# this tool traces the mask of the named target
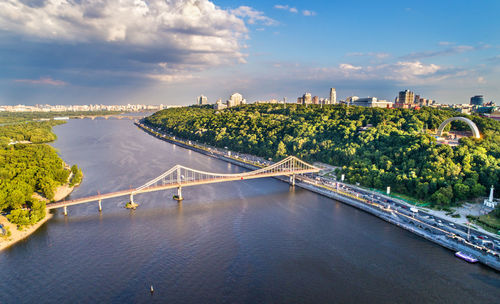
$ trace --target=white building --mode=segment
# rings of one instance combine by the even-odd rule
[[[197,100],[197,104],[200,105],[204,105],[208,104],[208,100],[206,96],[202,95],[198,97]]]
[[[228,108],[229,107],[238,106],[246,103],[246,99],[245,101],[240,93],[233,93],[227,101],[226,103]]]
[[[349,96],[351,97],[347,97],[345,101],[348,105],[353,103],[354,102],[360,98],[357,96]]]
[[[226,104],[222,103],[222,100],[220,99],[218,99],[215,104],[214,107],[214,109],[219,110],[225,109],[227,106]]]
[[[336,92],[335,88],[331,88],[330,91],[330,98],[329,103],[332,104],[336,104],[337,102],[336,96]]]
[[[357,98],[355,99],[353,98],[357,96],[353,96],[351,99],[351,105],[369,107],[390,108],[393,106],[393,103],[386,100],[379,100],[375,97],[361,98]]]

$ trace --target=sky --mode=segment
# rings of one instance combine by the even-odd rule
[[[376,97],[393,101],[399,91],[407,89],[439,103],[469,103],[471,95],[484,95],[486,101],[500,101],[500,0],[413,1],[395,0],[373,1],[284,1],[132,0],[1,0],[0,5],[0,105],[33,104],[193,104],[199,95],[205,94],[211,104],[218,98],[225,100],[234,92],[239,92],[249,101],[287,98],[289,102],[306,92],[326,98],[331,87],[336,88],[338,100],[349,96]]]

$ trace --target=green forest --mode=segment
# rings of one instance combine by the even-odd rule
[[[419,110],[370,108],[338,105],[323,106],[283,105],[262,104],[258,105],[246,105],[217,111],[208,106],[197,106],[162,110],[145,119],[145,123],[184,138],[198,141],[213,145],[277,160],[292,154],[307,161],[318,161],[341,167],[339,174],[345,174],[348,183],[359,183],[364,186],[383,190],[389,185],[392,191],[431,203],[434,207],[447,208],[465,200],[487,195],[487,190],[491,185],[500,190],[500,122],[474,115],[466,116],[476,123],[481,133],[481,139],[461,138],[459,146],[438,145],[428,131],[438,128],[439,124],[449,117],[458,116],[455,111],[430,108],[423,108]],[[450,126],[457,130],[468,130],[467,124],[454,121]]]
[[[85,115],[110,115],[122,113],[118,111],[81,111],[69,112],[64,112],[0,112],[0,125],[10,123],[14,123],[44,119],[50,119],[56,117],[64,117],[69,116],[69,117]]]
[[[21,227],[25,225],[33,224],[45,217],[45,202],[32,196],[35,192],[50,200],[54,198],[55,191],[59,185],[67,183],[71,171],[73,171],[73,177],[70,184],[80,183],[82,176],[81,170],[75,165],[71,169],[65,168],[64,162],[57,154],[55,149],[43,143],[55,140],[56,136],[52,131],[52,127],[65,122],[51,120],[40,122],[21,122],[0,126],[0,211],[8,213],[7,219]]]
[[[59,121],[49,120],[51,121],[39,122],[31,122],[11,124],[0,127],[0,145],[6,145],[10,143],[18,142],[27,141],[31,143],[44,143],[53,141],[57,138],[51,130],[53,126],[65,123],[64,121]]]

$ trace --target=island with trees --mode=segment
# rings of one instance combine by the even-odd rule
[[[61,199],[68,195],[74,187],[80,184],[83,175],[81,169],[76,165],[69,167],[58,155],[54,148],[46,144],[56,139],[56,135],[52,131],[53,126],[66,123],[60,120],[36,121],[30,120],[26,121],[20,120],[21,115],[12,115],[8,117],[2,117],[4,123],[0,128],[0,212],[1,210],[0,222],[4,227],[5,234],[0,239],[0,249],[27,235],[39,226],[47,216],[46,203],[55,200]],[[12,227],[21,231],[13,231]]]
[[[491,185],[500,190],[500,122],[475,115],[466,116],[480,128],[481,139],[466,137],[460,139],[458,145],[454,147],[444,144],[438,144],[431,134],[446,119],[458,115],[453,111],[425,107],[419,110],[371,108],[339,105],[318,106],[263,104],[234,107],[219,111],[207,106],[195,106],[162,110],[144,119],[146,124],[186,139],[195,140],[218,147],[227,147],[232,150],[278,160],[291,154],[308,161],[320,161],[340,168],[338,174],[344,174],[349,183],[358,183],[363,186],[383,190],[390,186],[392,191],[418,201],[428,202],[433,208],[446,208],[486,195]],[[468,130],[468,126],[461,122],[454,122],[446,129]],[[498,190],[494,196],[500,196]]]

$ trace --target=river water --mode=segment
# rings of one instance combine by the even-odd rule
[[[55,211],[56,215],[29,238],[0,253],[0,303],[219,303],[495,303],[500,297],[500,273],[478,264],[472,265],[454,257],[452,252],[359,210],[304,190],[290,188],[287,184],[271,178],[266,178],[184,188],[182,205],[172,200],[173,190],[139,195],[134,198],[141,206],[135,211],[124,209],[127,197],[103,201],[103,213],[98,212],[96,203],[69,207],[69,216],[65,217],[60,210]],[[73,120],[54,128],[59,139],[53,144],[67,163],[82,166],[85,175],[82,185],[71,194],[74,198],[139,186],[177,164],[212,172],[238,173],[244,169],[158,140],[135,127],[130,120],[87,120]],[[149,290],[151,283],[156,291],[152,296]]]

